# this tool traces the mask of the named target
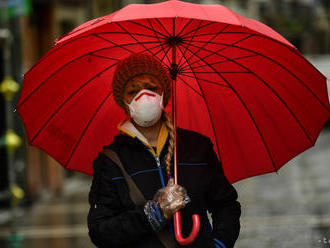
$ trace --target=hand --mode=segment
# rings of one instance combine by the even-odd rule
[[[161,209],[165,218],[168,219],[176,212],[181,209],[185,207],[186,204],[190,202],[190,199],[185,189],[181,186],[177,184],[174,184],[174,180],[172,177],[168,182],[167,186],[158,190],[154,197],[154,201],[155,200],[158,202]]]

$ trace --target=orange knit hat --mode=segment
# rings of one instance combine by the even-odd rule
[[[129,81],[135,77],[143,74],[147,74],[155,77],[160,83],[164,92],[163,101],[165,107],[169,100],[171,93],[171,78],[169,74],[167,69],[156,59],[150,55],[140,53],[136,53],[131,55],[120,61],[114,73],[112,85],[113,93],[114,98],[117,104],[124,109],[126,107],[122,96],[126,86]]]

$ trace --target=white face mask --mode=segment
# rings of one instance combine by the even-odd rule
[[[148,127],[154,125],[160,118],[162,113],[163,107],[163,93],[162,96],[154,92],[149,90],[143,89],[137,94],[131,102],[128,106],[130,111],[130,115],[137,124],[143,127]]]

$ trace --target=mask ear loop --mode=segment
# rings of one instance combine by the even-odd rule
[[[164,92],[162,92],[161,98],[160,105],[162,109],[163,110],[164,110],[163,101]],[[157,94],[157,93],[156,92],[156,94]]]
[[[128,112],[130,112],[134,111],[134,110],[130,104],[129,104],[125,101],[123,101],[124,103],[128,108]]]

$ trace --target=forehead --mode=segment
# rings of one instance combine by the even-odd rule
[[[151,75],[146,74],[142,74],[142,75],[137,76],[133,78],[127,83],[126,87],[140,87],[144,85],[151,85],[149,84],[156,85],[161,85],[158,79],[155,77]]]

